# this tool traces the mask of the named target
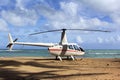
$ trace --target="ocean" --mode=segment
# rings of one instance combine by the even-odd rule
[[[31,49],[33,50],[28,49],[25,49],[21,50],[15,50],[11,51],[7,50],[0,50],[0,57],[53,57],[48,51],[47,49]],[[85,54],[81,56],[77,56],[77,57],[82,58],[120,58],[120,50],[110,49],[97,49],[95,50],[91,49],[87,49],[86,51],[85,49]]]

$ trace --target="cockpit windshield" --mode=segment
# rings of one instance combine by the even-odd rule
[[[85,52],[84,51],[84,49],[80,47],[79,47],[81,51]]]

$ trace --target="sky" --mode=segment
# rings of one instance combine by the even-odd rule
[[[8,44],[8,33],[11,33],[13,38],[18,38],[18,41],[27,42],[36,42],[55,43],[59,43],[60,41],[60,34],[62,33],[58,32],[48,33],[31,36],[28,35],[35,32],[50,30],[66,28],[67,29],[96,29],[112,31],[110,33],[98,32],[93,32],[73,31],[67,31],[67,34],[68,42],[76,43],[86,49],[120,49],[120,0],[0,0],[0,49],[6,49],[6,45]],[[22,46],[14,46],[14,48],[22,49],[21,48]],[[37,48],[35,47],[23,47],[26,48]]]

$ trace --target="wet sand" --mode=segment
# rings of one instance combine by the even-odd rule
[[[25,57],[13,58],[5,58],[1,57],[0,60],[0,80],[120,80],[120,59],[96,59],[88,58],[78,59],[74,61],[70,60],[62,60],[64,61],[55,60],[51,58],[38,58],[34,57],[30,58]]]

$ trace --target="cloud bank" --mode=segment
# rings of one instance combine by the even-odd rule
[[[5,31],[9,31],[13,32],[15,30],[14,34],[19,33],[21,33],[21,35],[25,34],[29,32],[38,31],[44,29],[42,30],[52,29],[71,28],[95,29],[99,29],[117,30],[119,31],[120,21],[120,0],[1,0],[0,3],[0,31],[4,32]],[[119,32],[115,34],[114,33],[108,36],[105,36],[104,33],[100,36],[97,35],[93,33],[93,34],[90,35],[95,35],[94,40],[95,43],[99,42],[101,44],[115,42],[115,41],[119,42],[120,40]],[[78,37],[75,38],[78,43],[80,43],[92,42],[92,40],[90,37],[82,36],[81,37],[79,33],[74,34]],[[113,37],[108,37],[111,36]]]
[[[110,2],[111,5],[113,0],[109,1],[105,1],[101,0],[101,1],[92,0],[88,2],[87,0],[78,1],[76,0],[70,0],[69,2],[66,0],[67,1],[61,0],[63,1],[58,1],[58,5],[56,6],[49,4],[50,3],[54,3],[54,0],[49,1],[45,0],[34,0],[36,1],[28,0],[25,1],[21,0],[15,0],[11,2],[10,3],[10,0],[6,1],[1,1],[1,17],[8,23],[12,24],[14,26],[32,26],[37,24],[37,21],[41,18],[39,17],[44,17],[46,21],[45,25],[49,26],[53,26],[50,28],[87,28],[102,27],[107,27],[111,25],[112,24],[107,21],[99,19],[99,17],[95,16],[96,17],[91,17],[92,14],[89,14],[89,17],[85,11],[87,11],[87,7],[90,6],[91,9],[107,13],[108,12],[109,17],[115,22],[120,22],[118,21],[120,20],[116,19],[118,15],[113,15],[116,14],[117,14],[116,9],[117,11],[119,6],[116,6],[115,9],[114,8],[110,8],[107,6]],[[7,6],[8,2],[11,6],[9,7]],[[112,14],[112,11],[114,10],[114,14]],[[60,7],[58,8],[56,10],[56,7]],[[103,10],[103,7],[106,7],[106,9],[104,8]],[[113,4],[115,5],[115,1]],[[98,4],[99,2],[99,6]],[[87,5],[89,6],[86,6]]]

